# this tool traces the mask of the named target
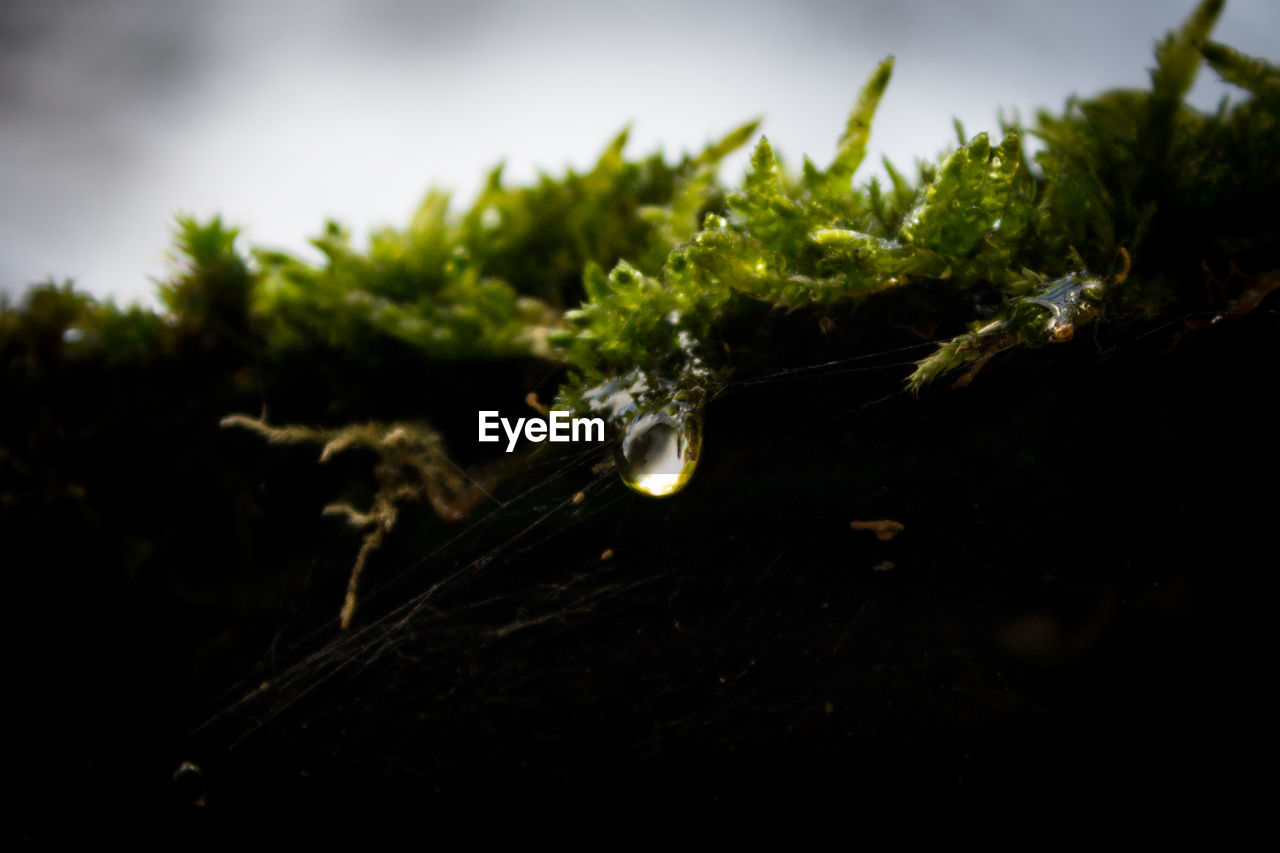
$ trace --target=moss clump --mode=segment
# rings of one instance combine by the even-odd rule
[[[569,400],[610,374],[641,362],[670,374],[693,338],[717,377],[733,370],[740,342],[722,334],[724,319],[745,298],[788,309],[863,301],[887,290],[939,281],[954,289],[978,289],[969,332],[941,345],[907,380],[913,390],[957,368],[1011,347],[1067,341],[1079,326],[1111,314],[1215,310],[1226,303],[1204,294],[1203,269],[1231,270],[1240,291],[1266,289],[1280,249],[1280,230],[1272,204],[1280,179],[1274,68],[1205,41],[1223,4],[1208,1],[1159,46],[1150,92],[1113,92],[1088,100],[1072,99],[1062,115],[1040,114],[1031,132],[1045,145],[1031,163],[1022,148],[1026,130],[1009,126],[997,145],[983,132],[965,141],[937,166],[923,164],[914,185],[887,162],[888,188],[874,178],[858,188],[849,184],[862,159],[872,114],[889,79],[891,60],[878,67],[858,99],[832,165],[821,171],[806,159],[801,176],[788,176],[766,139],[757,144],[741,191],[729,195],[726,216],[711,215],[690,242],[670,253],[661,271],[642,272],[624,262],[608,275],[587,269],[587,303],[567,316],[572,329],[552,338],[579,375],[565,390]],[[1200,64],[1202,51],[1227,79],[1247,87],[1253,97],[1205,116],[1182,104]]]
[[[625,132],[611,142],[591,171],[509,188],[496,169],[470,209],[452,214],[446,194],[431,193],[406,230],[380,230],[360,252],[334,222],[314,242],[326,258],[319,266],[281,252],[236,250],[236,232],[218,220],[179,222],[179,269],[161,292],[167,314],[97,302],[67,286],[42,286],[0,313],[5,398],[31,417],[5,427],[0,463],[17,475],[5,491],[6,506],[78,498],[51,437],[74,435],[93,453],[110,453],[124,439],[112,416],[182,434],[207,429],[226,413],[261,409],[267,397],[291,401],[251,421],[271,436],[267,423],[322,423],[329,439],[355,424],[404,422],[415,436],[443,436],[444,408],[413,394],[417,371],[535,362],[541,375],[562,367],[558,398],[573,409],[605,409],[603,389],[627,389],[633,402],[610,414],[622,430],[643,411],[671,409],[691,419],[725,382],[775,348],[760,316],[783,312],[805,316],[815,339],[832,325],[833,312],[874,307],[890,322],[910,325],[937,348],[902,376],[913,391],[949,374],[964,382],[998,353],[1082,339],[1082,330],[1103,319],[1247,312],[1277,287],[1280,252],[1280,74],[1273,66],[1207,40],[1222,2],[1203,2],[1182,28],[1159,44],[1151,88],[1071,100],[1060,114],[1040,113],[1032,127],[1005,126],[999,138],[960,131],[956,149],[909,176],[885,161],[883,174],[857,183],[875,110],[890,80],[892,59],[878,65],[858,98],[829,165],[788,170],[766,139],[758,139],[740,188],[726,189],[716,179],[721,159],[756,135],[754,121],[680,160],[625,158]],[[432,495],[431,481],[455,463],[431,442],[431,462],[378,474],[381,487],[360,497],[375,509],[346,513],[350,519],[393,518],[396,502]],[[94,414],[48,403],[70,375],[89,385],[95,372],[122,380],[119,394]],[[1182,104],[1203,59],[1247,94],[1209,115]],[[1044,146],[1032,160],[1025,151],[1029,135]],[[140,438],[136,451],[148,465],[151,443]]]

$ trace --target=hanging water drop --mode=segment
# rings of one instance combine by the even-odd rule
[[[183,761],[172,775],[174,790],[174,795],[179,803],[185,806],[203,807],[207,805],[207,792],[201,768],[197,765],[189,761]]]
[[[671,406],[666,410],[641,415],[627,426],[616,452],[618,466],[623,482],[632,489],[648,496],[661,497],[673,494],[681,489],[693,475],[701,449],[701,425],[699,413]]]
[[[616,440],[614,447],[615,463],[624,484],[632,490],[651,497],[665,497],[680,491],[693,476],[701,452],[703,407],[715,379],[702,359],[699,341],[686,325],[689,319],[674,307],[665,317],[664,330],[681,356],[677,364],[667,363],[661,371],[637,367],[624,374],[605,379],[581,394],[582,407],[606,419]]]

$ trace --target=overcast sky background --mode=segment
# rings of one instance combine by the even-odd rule
[[[793,165],[806,153],[826,163],[863,79],[885,54],[897,55],[896,71],[873,128],[870,169],[884,152],[900,164],[935,155],[953,139],[951,116],[962,118],[970,133],[995,129],[998,106],[1030,116],[1038,106],[1058,108],[1070,94],[1146,85],[1154,40],[1183,19],[1195,0],[1034,2],[1011,0],[860,2],[524,2],[477,0],[464,4],[376,0],[0,0],[0,291],[13,295],[40,280],[72,278],[91,293],[154,303],[152,278],[164,276],[174,213],[222,216],[243,228],[244,243],[302,251],[327,217],[338,218],[360,236],[383,224],[404,224],[430,185],[452,189],[462,201],[474,194],[488,168],[505,159],[508,184],[591,164],[607,140],[626,123],[633,125],[629,154],[693,150],[752,116],[764,116],[763,131]],[[1280,36],[1280,1],[1230,0],[1214,37],[1274,61]],[[1207,109],[1230,90],[1206,70],[1191,99]],[[739,154],[722,175],[736,184],[746,159]]]

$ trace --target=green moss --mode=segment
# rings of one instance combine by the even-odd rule
[[[1159,46],[1150,92],[1110,92],[1088,101],[1072,99],[1063,115],[1042,114],[1032,131],[1045,145],[1031,166],[1021,146],[1026,131],[1011,127],[997,146],[978,133],[947,157],[936,167],[924,165],[916,187],[886,163],[892,193],[886,194],[875,177],[861,186],[849,186],[865,150],[872,115],[890,77],[891,59],[877,68],[859,97],[831,165],[822,171],[807,160],[800,179],[788,177],[766,139],[757,144],[740,192],[729,194],[726,216],[709,216],[702,231],[671,253],[660,275],[645,277],[623,263],[607,276],[588,269],[588,301],[565,317],[571,329],[552,338],[562,357],[578,371],[564,394],[573,403],[604,378],[638,364],[677,377],[692,348],[707,361],[696,381],[730,374],[741,341],[716,339],[717,321],[740,299],[758,300],[786,309],[862,301],[888,289],[941,282],[958,289],[982,285],[996,295],[976,305],[970,333],[940,346],[907,380],[913,388],[999,350],[1069,340],[1074,330],[1106,314],[1209,308],[1195,295],[1201,264],[1233,264],[1254,281],[1276,261],[1277,218],[1265,199],[1277,189],[1274,72],[1269,66],[1204,42],[1222,5],[1208,1]],[[1198,114],[1181,103],[1197,72],[1202,49],[1231,81],[1244,83],[1259,96],[1215,115]],[[1097,303],[1061,319],[1052,295],[1087,279]],[[1124,288],[1112,286],[1131,259],[1132,276]]]
[[[1150,89],[1071,99],[1060,113],[1041,112],[1031,127],[1005,127],[1000,139],[957,129],[958,146],[935,163],[921,163],[913,180],[886,160],[882,175],[860,174],[876,109],[890,82],[892,59],[878,65],[854,104],[829,166],[806,160],[792,173],[763,136],[756,142],[741,184],[726,188],[717,179],[721,159],[756,136],[757,122],[746,123],[693,156],[627,159],[625,131],[610,142],[592,170],[509,188],[496,168],[472,206],[455,213],[446,194],[431,192],[406,228],[381,230],[358,252],[341,226],[330,222],[313,243],[325,256],[319,265],[286,253],[237,249],[237,232],[220,221],[178,220],[176,273],[160,291],[166,314],[95,301],[67,285],[42,285],[0,312],[0,347],[7,400],[38,401],[72,370],[97,370],[160,391],[139,397],[122,416],[184,430],[191,425],[174,413],[173,376],[182,376],[184,398],[244,411],[262,403],[264,377],[321,377],[323,399],[283,412],[283,418],[353,422],[405,420],[402,413],[373,412],[371,387],[406,392],[410,367],[535,359],[567,369],[557,396],[564,407],[607,412],[619,434],[648,415],[675,412],[681,422],[700,424],[700,409],[724,383],[775,345],[756,321],[764,312],[811,312],[813,337],[823,334],[827,312],[897,300],[895,319],[916,310],[937,349],[901,375],[913,391],[951,374],[965,385],[992,358],[1016,358],[1019,350],[1081,340],[1086,327],[1109,318],[1247,311],[1278,285],[1280,260],[1280,75],[1272,65],[1207,40],[1223,3],[1203,1],[1184,26],[1159,43]],[[35,420],[6,436],[0,457],[39,491],[38,434],[59,417],[32,403]],[[1209,115],[1182,103],[1203,59],[1243,94]],[[428,469],[439,473],[452,465],[441,449]],[[1023,147],[1032,136],[1043,146],[1032,159]],[[427,493],[397,486],[403,498]]]
[[[733,369],[712,329],[738,299],[757,300],[785,309],[863,300],[887,289],[940,280],[958,288],[991,285],[1007,303],[972,319],[984,327],[1044,282],[1075,274],[1115,275],[1124,248],[1134,260],[1131,284],[1107,297],[1120,310],[1163,310],[1187,296],[1201,261],[1247,262],[1261,270],[1274,260],[1277,228],[1264,200],[1277,189],[1277,74],[1272,66],[1206,40],[1222,4],[1206,1],[1158,46],[1150,91],[1114,91],[1088,100],[1072,99],[1062,114],[1041,113],[1033,129],[1009,128],[998,145],[979,132],[934,165],[922,164],[915,184],[886,161],[887,192],[878,175],[855,187],[875,112],[891,78],[892,58],[875,69],[852,109],[830,165],[821,170],[806,158],[800,175],[788,173],[766,138],[759,138],[739,190],[726,190],[715,179],[720,160],[755,135],[755,121],[674,164],[657,155],[636,161],[625,158],[626,131],[609,143],[593,170],[514,188],[503,185],[499,167],[468,211],[451,213],[448,195],[432,191],[405,230],[385,229],[372,234],[368,251],[355,251],[343,227],[331,221],[313,243],[326,257],[318,267],[284,252],[254,251],[251,261],[233,250],[236,233],[216,218],[206,224],[180,219],[178,242],[181,270],[160,294],[179,326],[246,335],[250,322],[267,346],[280,351],[322,345],[359,357],[389,337],[441,360],[535,356],[562,362],[575,371],[562,396],[571,401],[602,379],[637,368],[677,372],[691,337],[718,376]],[[1225,78],[1254,95],[1208,116],[1182,106],[1203,54]],[[77,296],[60,297],[86,324],[121,324],[122,313]],[[47,289],[30,297],[31,324],[47,322]],[[1031,164],[1022,149],[1028,132],[1045,145]],[[140,340],[155,337],[141,329],[154,321],[131,313]],[[928,375],[946,373],[937,354]],[[1012,343],[1040,343],[1018,333]]]

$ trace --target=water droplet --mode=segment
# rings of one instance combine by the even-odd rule
[[[172,775],[175,796],[182,804],[198,807],[204,807],[207,803],[207,794],[201,768],[192,762],[183,761]]]
[[[661,411],[641,415],[629,424],[617,449],[617,462],[623,482],[635,491],[654,497],[669,496],[684,487],[693,475],[701,449],[701,419],[697,412],[673,406]]]
[[[707,213],[703,222],[703,230],[711,231],[712,230],[723,230],[728,228],[728,221],[724,217],[714,213]]]
[[[701,451],[703,405],[715,380],[701,358],[699,344],[692,332],[680,326],[684,319],[678,311],[672,311],[666,319],[675,332],[673,343],[681,356],[677,370],[658,372],[638,367],[625,374],[609,378],[582,393],[582,401],[591,412],[606,417],[617,441],[614,447],[615,461],[623,483],[633,490],[651,497],[662,497],[674,494],[684,487],[692,477]]]
[[[1047,339],[1053,342],[1066,342],[1073,338],[1078,326],[1092,321],[1100,315],[1104,287],[1101,281],[1079,274],[1072,274],[1063,278],[1049,282],[1036,294],[1020,299],[1021,303],[1032,306],[1048,315],[1044,327]]]

